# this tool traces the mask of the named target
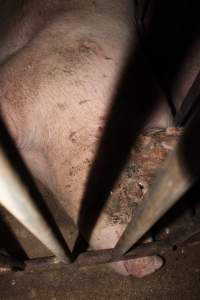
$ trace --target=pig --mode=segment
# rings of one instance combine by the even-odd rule
[[[126,224],[112,224],[106,211],[106,206],[101,212],[89,237],[85,232],[79,221],[83,198],[91,169],[105,128],[112,102],[126,63],[133,46],[138,47],[138,39],[134,19],[134,7],[131,0],[76,0],[66,1],[62,0],[30,1],[0,1],[2,18],[0,36],[1,40],[0,49],[0,104],[1,118],[5,123],[18,149],[33,177],[50,190],[65,209],[93,249],[100,249],[113,248],[124,231]],[[163,262],[159,256],[151,256],[112,264],[113,268],[121,274],[141,277],[151,274],[161,267]],[[137,63],[138,73],[144,74],[156,91],[161,101],[160,107],[146,125],[146,128],[167,127],[171,122],[171,116],[164,97],[154,81],[147,66],[140,59]]]

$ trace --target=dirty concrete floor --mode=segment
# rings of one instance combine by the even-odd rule
[[[59,270],[38,272],[31,274],[16,273],[2,274],[0,277],[0,299],[49,299],[54,300],[58,299],[81,300],[85,299],[89,300],[100,299],[132,299],[136,300],[151,299],[183,299],[200,299],[200,246],[192,246],[181,251],[179,250],[169,253],[166,257],[166,265],[158,272],[145,279],[135,279],[131,277],[122,277],[114,273],[108,267],[103,266],[84,268],[72,272],[63,268]]]

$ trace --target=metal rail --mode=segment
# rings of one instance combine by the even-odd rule
[[[154,255],[160,255],[162,256],[168,252],[180,247],[191,246],[198,244],[200,244],[200,220],[196,219],[195,221],[188,224],[186,228],[180,228],[176,232],[172,234],[166,239],[144,244],[139,245],[123,256],[119,256],[115,254],[114,249],[101,250],[93,251],[88,251],[79,255],[75,262],[71,263],[59,263],[55,257],[51,257],[32,259],[22,262],[16,261],[11,258],[0,255],[0,266],[6,267],[10,267],[10,272],[13,268],[15,269],[22,270],[26,272],[39,272],[42,270],[47,270],[63,268],[72,270],[80,267],[91,266],[108,263],[127,260],[142,257]]]
[[[6,156],[2,148],[0,146],[0,204],[6,208],[9,212],[35,236],[56,256],[58,260],[68,262],[69,260],[69,254],[67,246],[63,245],[53,230],[36,205],[34,201],[31,197],[27,188],[20,178],[16,173],[10,162]]]
[[[60,268],[76,268],[88,266],[94,266],[102,264],[132,259],[140,257],[143,257],[155,255],[163,255],[170,251],[174,251],[174,248],[178,249],[178,247],[189,246],[200,244],[200,236],[194,236],[200,233],[200,220],[189,224],[187,224],[187,228],[182,228],[178,230],[172,234],[166,239],[154,242],[139,245],[123,256],[115,254],[115,249],[109,249],[93,251],[88,251],[80,254],[74,263],[70,264],[55,264],[55,258],[50,258],[34,259],[24,262],[26,263],[26,267],[25,271],[32,272],[39,271],[43,269],[55,269],[55,267]]]

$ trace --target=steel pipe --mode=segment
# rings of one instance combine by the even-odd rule
[[[55,255],[59,261],[69,262],[69,254],[67,246],[62,243],[47,220],[46,220],[29,193],[28,189],[22,181],[12,166],[10,162],[5,154],[1,146],[0,149],[0,204],[4,207],[22,224]]]

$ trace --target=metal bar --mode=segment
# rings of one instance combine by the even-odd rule
[[[10,162],[3,151],[2,147],[0,147],[0,204],[3,206],[38,239],[56,256],[58,260],[68,262],[69,260],[68,256],[69,254],[67,249],[59,239],[50,225],[45,219],[32,198],[27,188],[20,178],[16,173]]]
[[[140,257],[155,255],[163,255],[167,252],[174,249],[174,247],[190,246],[195,245],[200,243],[199,237],[195,239],[195,235],[200,234],[200,221],[188,223],[186,228],[182,228],[178,230],[173,234],[170,235],[168,239],[158,241],[139,245],[133,249],[123,256],[117,255],[115,253],[115,249],[111,249],[92,251],[88,251],[84,253],[81,253],[75,262],[71,264],[61,264],[56,261],[54,257],[45,258],[33,259],[26,261],[26,267],[25,271],[29,272],[33,272],[43,270],[48,270],[57,268],[61,268],[65,267],[70,269],[88,266],[92,266],[102,264],[132,259]]]
[[[189,116],[189,115],[197,104],[199,100],[200,94],[200,72],[199,72],[194,81],[190,89],[181,106],[175,117],[175,122],[176,126],[182,126],[187,120]]]
[[[188,124],[180,141],[175,150],[171,153],[158,173],[158,175],[145,200],[138,210],[137,213],[129,224],[115,247],[116,255],[122,255],[128,251],[162,216],[171,208],[190,187],[196,179],[199,174],[200,168],[199,158],[200,148],[200,143],[198,137],[200,125],[200,108],[193,116],[193,117]]]
[[[191,246],[195,245],[200,244],[200,220],[197,219],[193,222],[189,222],[186,228],[179,228],[176,232],[172,234],[166,239],[154,242],[139,245],[133,249],[123,256],[116,256],[114,252],[115,249],[109,249],[93,251],[88,251],[79,255],[77,259],[74,263],[69,263],[65,262],[64,264],[59,262],[56,257],[48,257],[32,259],[28,260],[24,263],[13,258],[8,257],[0,255],[0,270],[2,269],[1,267],[10,268],[10,270],[15,269],[20,269],[27,272],[33,272],[37,271],[64,268],[76,269],[76,268],[113,262],[120,261],[157,254],[162,255],[175,248],[186,246]]]

